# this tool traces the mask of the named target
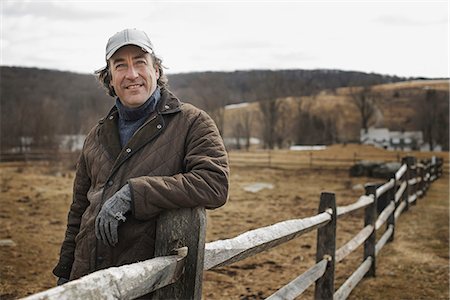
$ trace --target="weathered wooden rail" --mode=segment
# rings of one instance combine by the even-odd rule
[[[294,299],[315,283],[315,299],[346,299],[352,291],[364,277],[374,277],[376,273],[376,257],[386,244],[394,240],[396,222],[401,214],[417,203],[418,199],[424,196],[431,183],[442,175],[442,160],[434,158],[417,164],[415,157],[405,157],[402,161],[402,165],[392,178],[383,184],[366,184],[366,194],[350,205],[336,207],[336,201],[334,193],[321,193],[318,215],[309,218],[289,220],[246,232],[234,238],[205,243],[205,233],[206,221],[204,208],[174,210],[163,213],[159,218],[157,227],[156,258],[133,264],[101,270],[58,287],[24,298],[28,300],[48,299],[133,299],[152,292],[152,299],[201,299],[202,283],[202,272],[216,267],[228,265],[272,248],[314,230],[318,230],[317,237],[316,264],[267,298],[270,299]],[[337,220],[364,208],[364,228],[337,250],[336,248],[336,228]],[[336,291],[334,286],[335,266],[362,245],[364,249],[364,261]],[[386,228],[380,239],[376,241],[376,232],[386,224]],[[385,205],[377,212],[379,201]]]

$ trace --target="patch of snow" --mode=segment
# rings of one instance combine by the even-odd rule
[[[244,103],[240,103],[227,105],[225,107],[226,110],[230,109],[234,109],[246,107],[250,104],[246,102],[242,102]]]
[[[0,241],[0,247],[5,246],[13,247],[17,245],[16,244],[13,240],[9,239],[3,239],[1,240]]]
[[[300,145],[294,145],[290,147],[290,150],[298,151],[302,151],[319,150],[325,150],[326,148],[326,146],[322,145],[304,145],[306,146]]]
[[[363,185],[361,184],[357,184],[353,186],[352,189],[352,190],[359,191],[364,191],[365,189]]]
[[[244,190],[248,192],[256,193],[264,189],[272,189],[274,188],[273,184],[260,182],[258,182],[246,186],[245,185]]]

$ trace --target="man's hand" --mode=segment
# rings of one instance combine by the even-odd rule
[[[131,193],[130,188],[128,184],[126,184],[110,198],[104,203],[96,219],[95,224],[95,232],[97,239],[101,240],[105,245],[115,246],[118,241],[118,227],[119,221],[125,222],[127,218],[123,215],[131,209]]]

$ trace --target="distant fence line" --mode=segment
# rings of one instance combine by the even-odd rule
[[[418,199],[424,196],[431,183],[442,175],[442,159],[434,159],[419,164],[414,157],[404,157],[400,168],[391,179],[382,184],[365,184],[366,193],[355,202],[349,205],[336,207],[335,194],[325,192],[321,194],[318,214],[308,218],[288,220],[268,226],[249,231],[229,239],[205,243],[206,217],[204,208],[184,209],[167,211],[161,214],[157,221],[156,258],[128,265],[101,270],[65,284],[25,298],[29,300],[46,299],[133,299],[154,291],[153,299],[201,299],[203,271],[222,266],[226,266],[289,241],[313,230],[318,230],[317,239],[316,264],[266,299],[293,299],[299,296],[310,286],[315,283],[315,299],[345,299],[364,277],[374,277],[376,273],[376,259],[385,244],[394,240],[396,222],[401,214],[417,203]],[[336,250],[336,230],[337,220],[359,209],[364,209],[364,228],[343,246]],[[335,265],[343,260],[360,246],[364,246],[364,261],[336,291],[334,284]],[[380,239],[376,241],[376,231],[382,228],[385,223],[387,227]],[[379,202],[383,204],[380,210]]]
[[[287,169],[297,169],[301,168],[316,169],[323,169],[346,170],[352,165],[362,160],[369,160],[382,162],[387,160],[400,162],[401,158],[404,153],[400,151],[389,151],[380,154],[372,153],[359,153],[355,151],[350,151],[346,154],[333,155],[323,150],[307,150],[303,151],[289,150],[258,150],[254,151],[229,151],[230,162],[233,166],[278,168]],[[62,161],[75,163],[79,155],[79,152],[61,151],[35,151],[31,152],[23,152],[19,153],[3,152],[0,153],[0,162],[24,162],[47,161],[53,162]],[[449,172],[449,162],[448,157],[443,161],[445,172]]]
[[[388,151],[379,154],[375,153],[360,153],[350,150],[345,154],[334,155],[329,152],[322,150],[293,151],[283,150],[272,151],[266,150],[261,150],[257,151],[246,152],[242,151],[233,151],[229,152],[230,160],[233,166],[260,167],[291,169],[307,168],[314,169],[324,169],[347,170],[352,165],[362,160],[369,160],[383,162],[387,160],[401,162],[401,158],[405,155],[403,152],[395,151]],[[448,170],[448,158],[443,163]]]
[[[61,151],[45,151],[20,152],[0,152],[0,162],[25,162],[46,161],[56,161],[61,160],[77,162],[76,161],[80,153],[81,152]]]

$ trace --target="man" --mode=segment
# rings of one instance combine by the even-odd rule
[[[156,217],[162,210],[201,206],[212,209],[222,206],[228,200],[229,170],[227,156],[223,142],[213,121],[206,113],[189,104],[180,102],[167,88],[167,79],[163,73],[162,62],[154,53],[152,44],[144,32],[134,29],[126,29],[111,36],[106,47],[106,67],[96,72],[111,96],[117,96],[115,105],[106,117],[100,120],[87,136],[77,167],[73,193],[73,199],[68,216],[68,224],[58,263],[52,272],[59,278],[58,285],[100,269],[127,264],[152,258],[154,254],[155,228]]]

